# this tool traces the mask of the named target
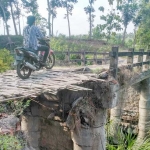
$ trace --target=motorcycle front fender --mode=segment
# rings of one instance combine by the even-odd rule
[[[19,62],[23,60],[24,58],[25,57],[16,55],[15,62],[14,61],[14,66],[17,66]]]
[[[17,66],[20,61],[19,60],[15,60],[14,65],[15,66]]]

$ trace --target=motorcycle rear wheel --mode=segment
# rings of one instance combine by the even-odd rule
[[[25,66],[23,61],[20,61],[17,66],[17,72],[18,76],[22,79],[28,79],[30,76],[32,71],[33,70]],[[22,73],[23,73],[23,74],[22,75]]]
[[[52,69],[55,64],[55,57],[54,53],[50,53],[52,54],[48,55],[48,57],[46,61],[46,69]]]

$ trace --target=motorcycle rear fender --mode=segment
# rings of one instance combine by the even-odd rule
[[[50,54],[54,53],[53,49],[52,51],[51,49],[49,53]]]

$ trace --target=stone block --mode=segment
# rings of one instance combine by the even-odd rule
[[[30,148],[32,148],[36,150],[39,149],[39,142],[40,136],[40,132],[30,132],[26,131],[28,132],[24,132],[27,142]]]
[[[31,112],[32,116],[39,116],[39,105],[35,104],[33,104],[31,108]]]
[[[9,129],[16,128],[17,123],[20,121],[19,118],[18,118],[13,115],[11,115],[6,118],[2,118],[0,121],[0,128],[4,128]]]
[[[21,130],[24,131],[35,132],[39,131],[39,117],[26,116],[22,116],[21,126]]]

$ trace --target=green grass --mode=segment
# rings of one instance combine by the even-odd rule
[[[23,147],[21,142],[17,137],[10,135],[0,135],[0,150],[21,150]]]
[[[114,131],[113,126],[112,128],[112,123],[110,123],[106,126],[107,130],[107,143],[106,150],[150,150],[150,138],[148,137],[142,140],[143,139],[139,139],[138,140],[137,135],[130,133],[129,133],[122,131],[120,127],[119,126],[117,131],[118,131],[115,136],[117,140],[114,139],[114,136],[112,136],[112,131]],[[118,144],[114,144],[114,141],[117,141]]]

